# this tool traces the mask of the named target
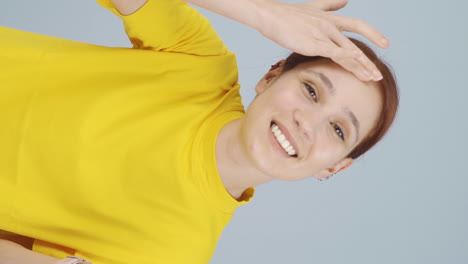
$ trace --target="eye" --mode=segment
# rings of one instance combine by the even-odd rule
[[[336,123],[331,123],[332,126],[336,134],[344,141],[344,134],[342,130],[339,125],[335,124]]]
[[[317,102],[318,99],[317,94],[314,88],[314,87],[307,83],[304,83],[305,86],[308,92],[315,102]]]

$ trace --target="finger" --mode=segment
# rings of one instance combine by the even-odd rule
[[[376,66],[365,54],[360,51],[360,55],[356,57],[356,61],[360,63],[364,68],[365,75],[369,74],[372,75],[373,80],[377,81],[381,79],[382,75]],[[359,48],[347,37],[337,30],[329,30],[330,37],[337,45],[343,48],[350,50],[359,50]]]
[[[329,14],[333,20],[338,28],[343,31],[352,32],[358,33],[371,41],[378,46],[382,48],[389,48],[389,42],[387,38],[379,31],[363,20],[349,17],[345,17],[334,14]]]
[[[378,81],[382,79],[383,78],[381,73],[376,66],[368,57],[363,54],[356,59],[372,76],[372,78],[374,81]]]
[[[335,11],[345,7],[348,1],[346,0],[317,0],[309,2],[311,3],[318,8],[325,11]]]
[[[373,76],[371,75],[369,71],[366,70],[362,64],[355,59],[350,58],[344,59],[341,58],[337,59],[331,59],[345,69],[352,73],[359,79],[366,82],[369,81],[373,80]]]
[[[304,54],[302,55],[311,56],[319,56],[334,59],[332,58],[349,59],[353,59],[358,57],[361,52],[357,49],[351,49],[343,48],[338,46],[328,38],[323,38],[321,39],[314,39],[308,42],[312,43],[315,42],[314,46],[310,45],[306,46],[304,52],[308,54]]]

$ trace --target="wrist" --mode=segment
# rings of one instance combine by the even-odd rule
[[[248,25],[248,26],[253,28],[260,32],[262,32],[265,25],[267,25],[269,20],[271,16],[270,14],[271,12],[272,6],[275,5],[276,0],[250,0],[251,8],[253,12],[251,16],[248,16],[249,20],[244,23]]]
[[[271,35],[271,31],[274,30],[274,21],[279,19],[278,15],[282,13],[276,11],[281,8],[282,2],[275,0],[253,0],[257,8],[256,9],[255,25],[253,27],[259,31],[263,36],[267,37]]]

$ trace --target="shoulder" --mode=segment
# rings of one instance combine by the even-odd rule
[[[141,8],[148,0],[134,0],[130,1],[126,0],[110,0],[110,1],[121,15],[127,16],[132,14]]]

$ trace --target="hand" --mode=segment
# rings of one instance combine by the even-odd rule
[[[35,252],[25,248],[18,244],[8,240],[0,239],[0,264],[22,264],[26,263],[43,264],[56,264],[59,260],[58,258],[52,257]]]
[[[261,34],[277,43],[283,47],[297,53],[308,56],[320,56],[329,58],[349,71],[353,73],[362,81],[379,80],[383,77],[375,65],[364,55],[361,50],[345,36],[341,31],[355,32],[367,38],[383,49],[388,47],[388,40],[377,30],[362,20],[358,19],[340,16],[329,12],[341,9],[346,5],[347,0],[320,0],[294,4],[284,3],[273,0],[266,2],[269,4],[261,7],[265,12],[264,19],[258,29]]]

